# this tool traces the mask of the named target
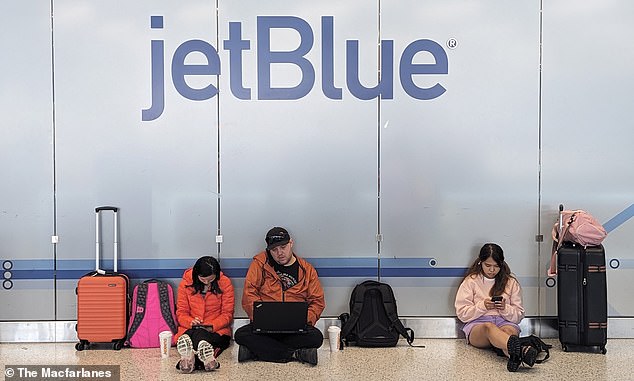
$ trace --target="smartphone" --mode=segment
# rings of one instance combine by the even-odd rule
[[[502,296],[497,295],[499,296],[493,296],[491,299],[494,303],[501,302],[503,298],[502,297]]]

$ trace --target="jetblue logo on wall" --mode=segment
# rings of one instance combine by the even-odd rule
[[[315,37],[311,26],[302,18],[291,16],[257,16],[257,69],[257,100],[298,100],[310,93],[313,89],[315,81],[315,63],[305,57],[313,47]],[[394,40],[381,40],[381,78],[375,87],[363,87],[359,78],[359,40],[347,40],[345,51],[345,75],[347,88],[351,95],[361,100],[380,99],[393,99],[395,62],[398,58],[398,72],[400,85],[410,97],[421,100],[430,100],[441,96],[446,90],[440,83],[427,87],[420,87],[413,81],[416,75],[448,75],[448,59],[445,50],[436,41],[420,39],[410,43],[403,51],[399,58],[394,57]],[[208,100],[218,95],[218,89],[212,84],[199,88],[189,87],[185,77],[221,75],[221,62],[216,48],[206,41],[194,39],[183,42],[176,48],[171,60],[171,78],[176,91],[185,98],[196,101]],[[229,22],[229,39],[223,41],[223,48],[229,54],[229,79],[231,95],[246,101],[254,99],[250,88],[243,85],[243,52],[252,49],[251,41],[242,38],[242,24],[238,22]],[[160,117],[165,107],[165,63],[164,40],[151,40],[151,107],[142,111],[142,121],[151,121]],[[322,16],[321,21],[321,73],[322,92],[328,99],[339,100],[343,99],[343,90],[334,83],[334,16]],[[299,84],[291,87],[273,87],[271,83],[271,68],[272,64],[285,64],[297,66],[301,74]],[[293,51],[271,51],[271,30],[284,29],[295,31],[299,37],[299,46]],[[205,55],[207,64],[185,64],[187,56],[194,52]],[[429,53],[435,59],[433,63],[414,63],[414,56],[420,52]],[[163,16],[151,16],[151,29],[163,29]]]

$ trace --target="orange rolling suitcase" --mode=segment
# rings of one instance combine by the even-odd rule
[[[129,309],[128,296],[129,280],[126,275],[117,272],[118,249],[118,207],[104,206],[95,209],[96,217],[96,254],[95,271],[88,273],[81,278],[76,289],[77,299],[77,323],[76,328],[79,341],[74,347],[79,351],[89,348],[91,343],[112,343],[113,349],[118,350],[122,348],[126,338]],[[112,272],[100,270],[100,233],[101,229],[100,216],[101,211],[114,211],[114,268]]]

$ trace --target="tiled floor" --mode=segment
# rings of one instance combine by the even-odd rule
[[[260,362],[237,363],[237,346],[233,342],[231,347],[218,357],[222,367],[213,373],[197,372],[190,374],[179,374],[175,368],[178,356],[174,347],[170,359],[160,359],[159,349],[125,349],[118,351],[103,349],[76,351],[73,343],[0,344],[0,368],[10,365],[99,365],[116,364],[121,366],[121,380],[209,380],[213,379],[232,380],[286,380],[301,381],[334,380],[513,380],[634,380],[632,361],[634,357],[634,339],[612,339],[608,341],[607,354],[573,353],[564,353],[556,340],[545,340],[555,346],[551,351],[551,357],[545,364],[537,364],[532,368],[522,368],[516,373],[507,372],[505,359],[496,356],[493,352],[469,347],[461,339],[419,339],[414,344],[424,344],[427,348],[411,348],[402,340],[397,347],[374,349],[351,347],[331,354],[327,341],[319,350],[319,364],[314,367],[298,363],[277,364]]]

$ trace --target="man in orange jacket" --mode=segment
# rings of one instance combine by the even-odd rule
[[[313,365],[317,365],[317,349],[323,344],[323,334],[314,327],[325,307],[324,293],[316,271],[312,265],[302,258],[298,257],[293,251],[294,242],[285,228],[275,227],[268,231],[265,240],[267,244],[266,250],[261,252],[254,257],[246,275],[242,299],[242,306],[252,322],[253,318],[253,302],[258,301],[299,301],[308,303],[307,332],[290,334],[254,333],[250,323],[240,328],[235,332],[234,339],[239,345],[238,361],[255,360],[274,362],[287,362],[295,360]]]

